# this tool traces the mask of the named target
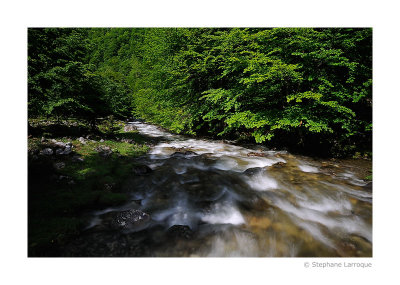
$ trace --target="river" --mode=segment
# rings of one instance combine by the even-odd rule
[[[372,185],[362,180],[363,170],[370,167],[370,162],[359,160],[325,160],[290,154],[285,151],[273,151],[257,145],[244,146],[236,145],[232,142],[192,138],[169,133],[156,126],[140,122],[130,122],[143,135],[158,139],[147,155],[137,159],[137,163],[147,166],[153,171],[133,176],[123,183],[124,190],[130,195],[132,201],[120,207],[104,209],[91,214],[90,221],[84,235],[65,248],[70,256],[133,256],[178,257],[301,257],[372,256]],[[125,227],[130,221],[133,226]]]

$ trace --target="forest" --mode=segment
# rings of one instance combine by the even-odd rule
[[[311,155],[337,157],[372,156],[372,29],[368,28],[129,28],[33,28],[28,30],[28,118],[46,117],[51,118],[75,118],[91,126],[96,127],[96,119],[113,115],[116,119],[133,116],[158,125],[178,134],[230,139],[246,142],[254,142],[278,149],[285,149]]]

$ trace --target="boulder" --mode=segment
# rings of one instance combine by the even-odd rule
[[[72,152],[72,148],[69,146],[67,146],[64,150],[62,154],[67,155],[68,155]]]
[[[220,187],[215,183],[211,181],[207,181],[203,181],[195,183],[188,183],[183,185],[183,187],[191,200],[197,202],[208,202],[215,201],[222,197],[223,195],[226,191],[224,187]]]
[[[69,155],[72,151],[72,145],[65,145],[65,147],[64,148],[60,148],[56,149],[55,153],[57,154],[55,155]]]
[[[101,216],[104,225],[112,229],[117,229],[127,231],[138,231],[143,229],[147,227],[151,220],[150,216],[146,213],[135,209],[128,210],[117,212],[113,212],[107,213]]]
[[[53,142],[56,147],[65,148],[67,146],[66,143],[60,142],[56,142],[58,141],[54,142]]]
[[[176,158],[188,156],[198,155],[198,154],[192,151],[186,151],[180,152],[182,151],[179,151],[175,152],[175,153],[171,155],[171,157],[175,157]]]
[[[82,144],[86,144],[86,142],[85,138],[81,137],[77,139],[79,140],[78,141]]]
[[[50,148],[47,148],[43,149],[40,153],[40,154],[45,155],[53,155],[53,150]]]

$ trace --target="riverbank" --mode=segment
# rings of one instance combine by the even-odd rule
[[[146,153],[153,141],[134,130],[125,128],[124,122],[120,121],[109,122],[99,125],[98,131],[94,133],[77,122],[71,121],[58,122],[43,120],[30,121],[28,145],[28,256],[58,256],[60,247],[71,238],[79,234],[85,226],[87,212],[113,206],[120,205],[128,200],[128,195],[121,190],[121,182],[132,173],[137,165],[133,159]]]

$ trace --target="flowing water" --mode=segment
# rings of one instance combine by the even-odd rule
[[[100,256],[179,256],[186,257],[195,256],[234,257],[238,256],[255,257],[261,256],[284,257],[309,256],[372,256],[372,186],[360,179],[360,165],[347,161],[317,160],[302,156],[296,156],[284,151],[273,151],[257,146],[245,147],[222,141],[189,138],[168,133],[155,126],[139,122],[131,122],[141,134],[157,139],[157,144],[152,147],[148,155],[137,159],[137,163],[148,166],[152,171],[141,175],[133,174],[124,184],[124,188],[131,198],[131,202],[119,208],[110,208],[94,213],[85,234],[68,247],[69,255]],[[126,220],[115,214],[129,211],[135,218],[131,227],[124,227]],[[108,227],[115,219],[120,227]]]

